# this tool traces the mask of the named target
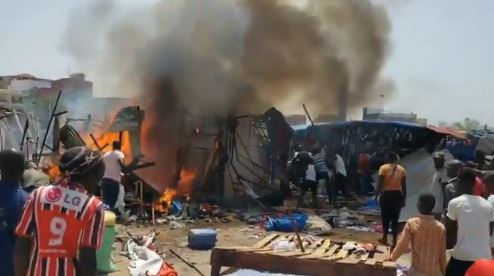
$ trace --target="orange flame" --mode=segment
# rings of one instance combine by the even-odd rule
[[[109,132],[99,135],[93,135],[99,147],[105,147],[101,150],[104,152],[112,151],[112,142],[120,140],[120,134],[117,132]],[[122,147],[122,151],[128,159],[130,156],[131,158],[132,152],[130,141],[130,136],[128,131],[122,131],[122,142],[121,140]],[[83,137],[83,138],[87,145],[91,148],[97,149],[97,146],[89,135]]]
[[[176,196],[184,195],[189,197],[193,189],[194,180],[196,179],[196,173],[197,173],[196,169],[187,169],[183,168],[180,173],[180,180],[178,184],[177,189],[166,188],[162,196],[156,201],[155,205],[155,209],[159,212],[167,212],[171,205],[171,203]]]

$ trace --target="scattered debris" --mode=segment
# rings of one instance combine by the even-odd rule
[[[204,274],[194,265],[183,258],[177,253],[174,250],[170,249],[169,251],[175,256],[187,265],[196,271],[199,275],[204,276],[206,275]]]
[[[170,221],[169,225],[170,229],[180,229],[185,227],[185,225],[176,221]]]

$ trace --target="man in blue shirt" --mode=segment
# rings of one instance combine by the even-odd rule
[[[20,185],[25,166],[24,157],[22,153],[11,150],[5,150],[0,152],[0,172],[1,176],[0,183],[0,267],[0,275],[10,276],[14,276],[14,262],[13,257],[15,241],[15,229],[22,212],[23,207],[29,195],[22,189]]]

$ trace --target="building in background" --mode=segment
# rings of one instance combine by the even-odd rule
[[[403,122],[416,123],[422,125],[427,125],[427,118],[420,118],[414,113],[400,113],[385,111],[384,109],[370,108],[367,107],[363,109],[363,115],[362,120],[381,120],[392,121]]]

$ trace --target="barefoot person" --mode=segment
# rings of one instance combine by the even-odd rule
[[[17,238],[15,252],[15,263],[16,275],[69,276],[92,276],[96,275],[96,250],[100,247],[103,237],[104,219],[102,202],[92,195],[96,189],[98,182],[104,173],[104,166],[100,154],[85,147],[75,147],[65,151],[60,160],[60,169],[65,177],[57,185],[42,186],[31,194],[24,208],[23,214],[16,230]]]
[[[430,194],[422,194],[419,198],[417,207],[420,214],[418,217],[409,219],[406,223],[396,247],[391,255],[391,260],[396,261],[407,249],[411,242],[412,254],[411,266],[409,276],[435,276],[444,275],[446,264],[446,231],[444,226],[436,220],[432,212],[436,203],[434,195]]]
[[[389,228],[391,226],[393,238],[393,246],[396,245],[398,232],[398,224],[401,208],[405,205],[406,193],[406,172],[404,168],[398,164],[399,158],[396,153],[389,153],[387,156],[387,163],[379,168],[379,177],[376,192],[376,198],[379,198],[382,220],[383,232],[383,236],[380,242],[387,245],[389,240],[387,240]]]

